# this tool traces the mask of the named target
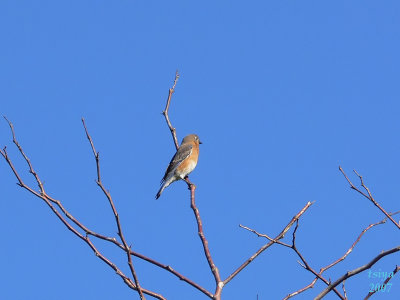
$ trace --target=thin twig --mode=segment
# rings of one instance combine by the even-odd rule
[[[130,270],[135,282],[139,294],[141,299],[145,300],[142,290],[140,286],[136,272],[133,266],[131,255],[130,248],[127,243],[122,231],[122,227],[120,223],[119,215],[116,209],[110,193],[108,190],[106,190],[101,180],[100,173],[100,167],[99,152],[96,151],[93,141],[87,129],[84,118],[82,118],[82,122],[86,135],[86,136],[90,143],[94,156],[96,163],[97,174],[97,178],[96,182],[107,198],[113,212],[118,230],[118,234],[124,246],[124,249],[127,255],[128,263]]]
[[[318,279],[318,277],[315,277],[313,281],[311,283],[304,287],[296,291],[289,294],[285,297],[284,296],[283,300],[286,300],[299,294],[311,288],[313,288],[313,287],[317,281]]]
[[[16,146],[23,157],[24,159],[27,163],[29,167],[29,171],[34,177],[37,183],[41,193],[45,193],[43,184],[40,179],[36,172],[35,172],[29,159],[25,154],[22,148],[19,143],[16,139],[16,135],[15,134],[13,124],[5,117],[7,116],[3,116],[3,117],[7,122],[11,130],[12,135],[13,139],[13,142]],[[17,178],[20,182],[21,181],[18,175]],[[7,148],[4,148],[4,153],[6,149]],[[16,172],[13,173],[16,174]]]
[[[272,242],[275,243],[279,244],[286,247],[291,248],[291,245],[285,243],[278,240],[276,240],[272,238],[265,234],[262,234],[253,229],[250,228],[241,224],[239,224],[239,228],[240,227],[251,232],[255,234],[259,237],[263,237],[266,238]]]
[[[363,177],[355,170],[353,170],[355,174],[359,177],[361,186],[362,186],[367,193],[364,192],[359,189],[353,184],[345,173],[341,166],[339,166],[339,169],[347,181],[350,185],[351,189],[355,190],[366,198],[370,200],[378,209],[382,211],[389,220],[394,224],[395,224],[398,229],[400,229],[400,224],[394,220],[386,210],[375,200],[370,191],[368,187],[364,184]]]
[[[170,121],[168,113],[172,95],[175,91],[175,88],[180,75],[179,75],[178,71],[176,71],[173,86],[169,89],[167,101],[166,106],[163,112],[162,113],[164,116],[166,120],[168,127],[170,130],[176,149],[180,148],[179,147],[179,145],[176,134],[176,130],[172,125]]]
[[[363,230],[362,231],[354,242],[351,246],[342,257],[341,257],[327,266],[322,268],[321,267],[321,272],[323,272],[337,264],[342,261],[352,252],[354,248],[360,240],[361,238],[365,233],[366,232],[373,227],[379,225],[386,223],[387,218],[386,220],[386,218],[379,222],[372,224],[371,224],[368,226]]]
[[[347,299],[347,295],[345,287],[345,279],[342,284],[342,287],[345,299]]]

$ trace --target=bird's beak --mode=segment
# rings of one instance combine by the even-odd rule
[[[202,143],[199,139],[199,144],[203,144]]]

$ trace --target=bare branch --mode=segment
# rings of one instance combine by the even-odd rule
[[[84,118],[82,118],[82,122],[85,130],[86,136],[89,141],[95,158],[97,171],[97,184],[103,192],[107,198],[112,209],[114,215],[118,230],[118,234],[124,246],[124,249],[127,255],[128,263],[130,270],[135,282],[139,294],[141,299],[144,300],[145,298],[139,283],[136,272],[133,266],[131,255],[130,248],[127,243],[123,234],[121,225],[120,223],[119,214],[118,214],[109,191],[105,189],[100,176],[99,152],[96,152],[94,144],[92,139],[88,132],[85,122]]]
[[[210,298],[213,298],[213,294],[207,290],[191,280],[184,276],[180,273],[173,269],[171,266],[163,264],[159,262],[145,256],[139,253],[135,252],[131,250],[131,254],[146,261],[159,267],[171,273],[177,277],[181,280],[184,281],[200,291]],[[119,246],[123,247],[123,244]]]
[[[299,226],[299,219],[296,220],[296,225],[292,235],[292,245],[287,244],[271,238],[267,235],[265,234],[261,234],[254,230],[242,225],[239,225],[240,227],[250,231],[254,233],[259,237],[264,237],[271,241],[271,242],[279,244],[286,247],[290,248],[295,251],[295,252],[301,260],[302,261],[297,261],[303,268],[309,271],[314,274],[316,278],[313,283],[313,284],[318,280],[316,279],[320,279],[323,281],[328,285],[329,285],[329,281],[324,278],[313,269],[310,266],[304,258],[303,256],[298,250],[295,243],[296,239],[296,233]],[[308,286],[306,287],[301,290],[291,294],[285,297],[284,299],[288,299],[295,295],[296,295],[302,292],[311,287],[312,286]],[[340,298],[344,299],[336,289],[335,291]]]
[[[171,133],[176,149],[180,148],[179,147],[179,145],[176,134],[176,130],[172,125],[169,118],[168,113],[172,95],[175,91],[175,88],[180,75],[179,74],[177,70],[175,76],[175,77],[173,85],[169,90],[166,106],[163,112],[161,113],[163,114],[165,118],[169,129],[170,129]]]
[[[351,246],[342,257],[341,257],[327,266],[323,268],[321,268],[321,273],[332,267],[342,261],[352,252],[354,248],[360,240],[363,235],[370,229],[375,226],[386,223],[386,219],[384,219],[379,222],[372,224],[371,224],[364,229],[357,238]]]
[[[329,269],[345,259],[353,250],[354,248],[360,240],[363,235],[370,229],[375,226],[385,223],[387,219],[385,218],[379,222],[372,224],[371,224],[363,230],[362,231],[358,237],[348,250],[347,250],[345,254],[335,261],[325,267],[321,268],[318,274],[318,275],[322,275],[325,271]],[[308,285],[288,295],[284,298],[284,300],[288,299],[305,291],[309,289],[314,287],[315,284],[320,277],[316,275],[315,279]],[[399,212],[394,213],[395,214]]]
[[[330,283],[330,281],[326,279],[320,274],[315,271],[309,264],[305,259],[298,249],[295,242],[296,240],[296,234],[299,224],[299,220],[296,221],[296,226],[293,232],[292,243],[292,247],[291,247],[301,260],[304,268],[315,275],[316,277],[317,278],[324,282],[327,285],[331,284]],[[337,289],[334,289],[334,291],[339,298],[343,300],[345,299],[339,292]]]
[[[239,228],[240,227],[249,231],[255,234],[259,237],[263,237],[266,238],[272,242],[275,243],[279,244],[286,247],[291,248],[291,245],[285,243],[278,240],[276,240],[272,238],[265,234],[262,234],[256,231],[255,230],[248,227],[244,226],[241,224],[239,224]]]
[[[311,288],[313,288],[318,279],[318,277],[314,277],[316,278],[308,285],[296,291],[291,293],[284,298],[282,299],[285,300],[286,300],[299,294]]]
[[[347,295],[345,287],[345,281],[343,281],[342,286],[343,291],[344,295],[344,298],[347,299]]]
[[[230,275],[223,281],[224,285],[225,285],[229,282],[240,272],[258,256],[264,251],[276,242],[272,241],[270,241],[270,242],[261,247],[258,251],[249,258]],[[271,240],[279,240],[283,238],[287,232],[291,227],[305,212],[314,202],[308,202],[292,219],[284,229],[273,239]]]
[[[208,262],[210,268],[213,274],[216,284],[216,290],[214,294],[214,299],[220,299],[222,290],[224,284],[221,279],[218,269],[213,261],[208,245],[208,242],[204,234],[201,220],[199,211],[195,203],[195,192],[196,186],[192,183],[186,177],[186,181],[189,185],[189,187],[191,194],[191,207],[194,213],[197,222],[198,228],[198,234],[201,240],[203,247],[204,252]]]
[[[331,283],[321,275],[314,270],[305,259],[298,249],[296,245],[296,233],[298,229],[299,225],[299,219],[297,219],[295,228],[292,234],[292,245],[289,245],[285,243],[278,243],[279,244],[292,249],[297,255],[300,259],[302,261],[297,261],[302,267],[315,275],[316,277],[312,283],[304,288],[291,294],[287,295],[284,299],[288,299],[312,287],[319,278],[322,281],[327,285]],[[343,300],[346,299],[335,289],[334,288],[335,293]],[[264,235],[257,233],[258,236],[264,236]],[[254,230],[250,229],[250,231],[255,232]],[[276,242],[277,241],[273,240],[271,241],[276,243]],[[271,240],[268,236],[267,239]]]
[[[11,130],[13,139],[13,142],[17,147],[29,167],[29,171],[34,177],[37,183],[41,193],[45,193],[43,185],[41,181],[36,172],[35,172],[29,159],[25,154],[22,148],[16,138],[13,125],[6,117],[7,116],[3,116],[4,118],[7,122]],[[19,177],[18,175],[17,177],[18,180],[21,184],[22,180]],[[4,153],[6,150],[6,148],[4,148]],[[16,174],[16,172],[13,173]]]
[[[349,278],[370,268],[377,262],[384,257],[390,254],[400,251],[400,246],[396,247],[386,251],[381,252],[381,253],[371,260],[371,261],[364,265],[351,271],[347,272],[333,283],[331,284],[320,293],[314,300],[319,300],[321,299],[340,283]]]
[[[361,185],[367,193],[364,192],[359,189],[353,184],[345,173],[343,169],[339,165],[339,169],[347,181],[350,185],[351,188],[359,193],[371,201],[374,205],[380,209],[391,222],[395,224],[398,229],[400,229],[400,224],[393,219],[390,215],[373,197],[368,187],[364,184],[363,178],[361,175],[360,176],[356,170],[353,170],[355,174],[359,177]]]
[[[254,233],[259,237],[264,237],[268,239],[272,243],[276,243],[289,248],[293,249],[300,259],[298,262],[301,266],[312,273],[316,276],[314,280],[309,284],[305,287],[286,296],[284,300],[288,299],[303,292],[308,289],[313,287],[317,281],[319,279],[329,286],[330,285],[330,281],[324,278],[322,275],[323,272],[337,264],[346,258],[352,251],[361,238],[365,233],[367,231],[373,227],[384,223],[388,220],[386,218],[378,222],[370,225],[362,231],[358,237],[355,241],[343,256],[329,265],[325,267],[320,269],[318,273],[312,268],[298,249],[296,245],[296,233],[298,229],[299,225],[299,219],[296,220],[296,225],[292,235],[292,245],[281,242],[277,239],[273,239],[266,234],[262,234],[252,229],[242,225],[239,226],[245,229]],[[336,293],[340,299],[346,299],[346,295],[342,296],[334,287],[335,294]],[[400,212],[396,212],[390,215],[394,215]]]

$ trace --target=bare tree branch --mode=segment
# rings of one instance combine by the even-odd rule
[[[322,275],[325,271],[329,269],[345,259],[353,250],[364,234],[373,227],[382,224],[386,223],[387,219],[386,218],[376,223],[372,224],[371,224],[364,229],[360,234],[355,241],[351,246],[346,252],[345,254],[335,261],[328,265],[320,269],[318,275]],[[319,278],[319,276],[316,276],[314,280],[308,285],[292,293],[291,293],[284,298],[284,300],[288,299],[301,293],[308,289],[312,288],[315,284]],[[395,214],[399,212],[394,213]]]
[[[385,214],[387,218],[395,224],[398,229],[400,229],[400,224],[393,219],[390,215],[373,197],[368,187],[364,184],[363,178],[361,175],[360,176],[356,170],[353,170],[355,174],[359,177],[361,185],[367,193],[367,194],[359,189],[353,184],[345,173],[343,169],[339,165],[339,169],[347,181],[350,185],[351,189],[355,190],[369,200]]]
[[[213,274],[216,284],[216,288],[213,299],[220,299],[222,291],[224,284],[221,279],[218,269],[213,261],[208,245],[208,242],[204,234],[201,220],[199,211],[195,203],[195,192],[196,186],[190,182],[187,177],[186,181],[189,185],[189,187],[191,194],[191,207],[194,213],[197,222],[198,228],[198,234],[201,240],[203,247],[204,252],[208,262],[210,268]]]
[[[189,284],[195,288],[203,293],[210,298],[213,298],[213,294],[207,290],[191,280],[186,277],[172,268],[171,266],[163,264],[159,262],[145,256],[139,253],[135,252],[131,250],[131,254],[146,261],[159,267],[171,273],[177,277],[181,280]],[[121,247],[123,247],[122,244]]]
[[[298,249],[295,242],[296,238],[296,233],[298,228],[299,220],[297,220],[295,229],[293,232],[292,245],[291,247],[301,260],[304,268],[315,275],[316,277],[317,278],[324,282],[327,285],[331,284],[330,283],[330,281],[326,279],[320,274],[315,271],[309,264],[305,259]],[[339,298],[343,300],[345,300],[345,299],[336,288],[334,291]]]
[[[161,113],[163,114],[165,118],[169,129],[170,129],[171,133],[176,149],[180,148],[179,147],[179,145],[176,134],[176,130],[172,125],[169,118],[168,113],[172,95],[175,91],[175,88],[180,75],[179,74],[177,70],[175,76],[175,77],[173,85],[169,90],[166,106],[163,112]]]
[[[133,266],[131,255],[130,248],[127,243],[123,234],[121,225],[120,223],[119,214],[118,214],[112,199],[110,192],[106,190],[101,180],[100,173],[100,165],[99,154],[96,150],[92,139],[88,132],[85,122],[84,118],[82,118],[82,121],[86,136],[90,143],[94,156],[96,163],[97,173],[97,177],[96,184],[100,187],[104,194],[107,198],[112,209],[114,215],[118,230],[118,234],[124,246],[124,249],[127,255],[128,263],[131,273],[133,277],[139,294],[141,299],[144,300],[145,298],[141,289],[136,272]]]
[[[314,300],[320,300],[334,288],[339,284],[345,280],[353,276],[370,268],[377,262],[384,257],[390,254],[400,251],[400,245],[389,250],[381,252],[381,253],[371,260],[371,261],[364,265],[351,271],[347,272],[333,283],[331,284],[320,293]]]
[[[331,284],[330,283],[327,279],[324,278],[321,274],[316,272],[309,264],[305,259],[298,249],[295,242],[296,242],[296,233],[299,226],[299,219],[296,220],[296,225],[292,235],[292,245],[290,245],[286,243],[280,242],[279,240],[270,238],[270,237],[265,234],[261,234],[254,230],[249,228],[242,225],[239,225],[240,227],[250,231],[254,233],[259,237],[264,237],[271,241],[272,243],[276,243],[291,249],[296,253],[299,258],[300,258],[301,262],[299,260],[298,262],[302,267],[312,273],[316,276],[316,278],[313,282],[314,285],[318,278],[319,279],[325,283],[327,285]],[[304,291],[313,286],[306,286],[308,287],[304,288],[300,291],[295,292],[285,297],[284,299],[288,299]],[[334,288],[335,293],[343,300],[346,299],[335,289]]]
[[[258,256],[264,251],[268,248],[275,243],[275,240],[279,240],[283,238],[287,232],[291,227],[305,212],[314,202],[308,202],[292,219],[284,229],[271,241],[263,246],[254,254],[249,258],[230,275],[223,281],[224,285],[225,285],[229,282],[240,272]]]
[[[344,295],[344,298],[347,299],[347,295],[345,287],[345,281],[343,281],[342,286],[343,291]]]
[[[239,228],[240,227],[251,232],[255,234],[259,237],[263,237],[266,238],[272,242],[275,243],[279,244],[286,247],[291,248],[291,245],[288,244],[272,238],[265,234],[262,234],[256,231],[255,230],[241,224],[239,224]]]

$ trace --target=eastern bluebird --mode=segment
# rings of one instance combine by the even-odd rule
[[[187,175],[193,171],[197,164],[199,152],[199,145],[201,142],[198,136],[194,134],[190,134],[185,137],[182,142],[177,151],[171,160],[167,169],[164,176],[161,181],[161,187],[156,196],[156,199],[158,199],[165,188],[175,181],[182,179],[184,179]]]

